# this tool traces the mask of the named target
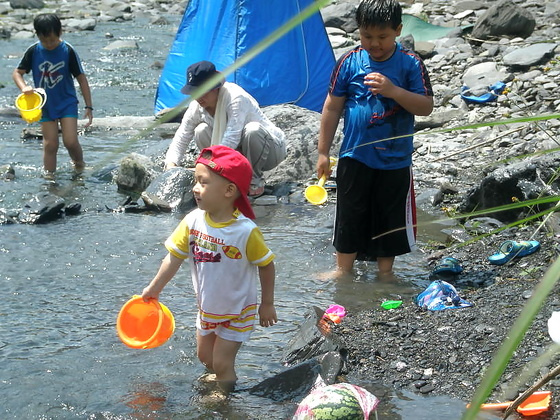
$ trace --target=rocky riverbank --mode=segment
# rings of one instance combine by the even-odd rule
[[[357,313],[350,312],[334,330],[336,335],[348,350],[351,369],[347,379],[352,382],[363,384],[380,384],[398,389],[404,388],[422,394],[448,395],[469,401],[496,351],[508,335],[511,327],[549,266],[559,255],[559,238],[546,233],[537,234],[535,238],[541,242],[542,248],[534,254],[511,262],[503,266],[493,266],[488,263],[487,256],[494,253],[504,239],[522,240],[532,235],[534,226],[521,229],[514,229],[454,250],[446,250],[445,255],[457,258],[465,270],[459,275],[433,276],[456,286],[461,297],[474,305],[467,308],[430,311],[420,308],[415,302],[405,300],[400,308],[385,310],[375,303],[374,309]],[[520,384],[515,382],[529,362],[543,353],[552,343],[548,333],[547,321],[553,311],[560,311],[560,285],[556,285],[516,351],[491,396],[492,401],[513,399],[551,369],[558,365],[558,356],[534,370]],[[544,387],[556,394],[560,391],[560,381],[554,380]],[[554,410],[549,418],[558,418],[560,402],[556,396],[553,400]]]

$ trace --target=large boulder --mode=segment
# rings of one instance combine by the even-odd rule
[[[488,9],[478,20],[475,25],[472,32],[472,37],[476,39],[488,39],[492,37],[500,37],[504,36],[528,38],[531,35],[536,25],[536,21],[530,12],[515,4],[509,0],[501,0]]]
[[[125,192],[133,192],[140,193],[144,191],[155,177],[158,172],[158,169],[152,160],[146,156],[135,153],[132,153],[121,160],[117,175],[115,180],[118,186],[118,189]]]
[[[488,209],[511,204],[518,201],[524,201],[547,196],[560,195],[560,182],[556,176],[557,169],[560,165],[560,157],[548,155],[519,162],[497,168],[486,176],[479,185],[469,191],[459,209],[463,213]],[[506,223],[510,223],[524,217],[528,209],[521,207],[498,212],[487,213],[486,216],[495,218]],[[551,206],[553,204],[545,204],[533,208],[532,211],[537,212]]]
[[[155,197],[167,203],[172,210],[183,212],[190,210],[196,206],[193,196],[192,189],[194,182],[194,171],[181,167],[176,167],[163,172],[154,179],[147,188],[142,199],[146,200],[145,196],[151,197]]]
[[[280,128],[285,132],[287,144],[287,155],[285,160],[272,170],[264,173],[267,185],[274,185],[284,183],[300,182],[309,178],[316,173],[317,148],[321,114],[293,105],[276,105],[265,108],[266,115]],[[341,122],[331,148],[331,155],[336,156],[340,146],[340,142],[342,138]]]

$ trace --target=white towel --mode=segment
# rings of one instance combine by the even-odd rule
[[[230,94],[227,89],[223,88],[219,88],[219,92],[214,118],[214,124],[212,133],[211,144],[216,145],[221,144],[222,139],[227,125],[227,116],[226,109],[231,100]]]

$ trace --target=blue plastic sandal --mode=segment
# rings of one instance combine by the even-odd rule
[[[535,253],[540,247],[540,243],[537,241],[519,241],[509,240],[502,243],[497,253],[488,257],[489,263],[496,265],[501,265],[505,264],[514,258],[519,258]]]
[[[460,274],[463,270],[458,260],[452,257],[446,257],[441,260],[441,262],[432,270],[432,274],[447,274],[445,273],[454,274]]]

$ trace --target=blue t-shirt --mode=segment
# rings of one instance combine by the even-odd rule
[[[380,62],[372,60],[367,51],[360,46],[356,47],[339,58],[332,73],[329,90],[332,95],[346,98],[344,120],[344,137],[340,152],[340,157],[350,157],[359,161],[372,168],[389,170],[403,168],[412,165],[414,115],[407,111],[392,99],[372,94],[364,83],[365,75],[376,71],[389,78],[393,84],[412,92],[428,96],[433,95],[428,73],[421,59],[413,52],[396,43],[395,51],[389,59]],[[405,135],[405,137],[390,140],[376,141],[395,137]]]
[[[47,50],[38,42],[30,46],[26,51],[18,67],[27,73],[32,72],[35,87],[45,89],[47,100],[42,110],[45,117],[52,119],[56,119],[68,116],[77,115],[78,109],[78,102],[73,77],[77,77],[84,72],[79,58],[72,46],[64,40],[54,50]]]

